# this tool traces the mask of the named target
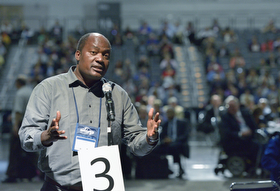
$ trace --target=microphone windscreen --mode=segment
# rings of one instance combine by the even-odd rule
[[[102,91],[105,93],[110,92],[112,91],[112,87],[110,83],[104,83],[102,87]]]

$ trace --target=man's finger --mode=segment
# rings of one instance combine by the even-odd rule
[[[61,139],[67,139],[67,136],[65,136],[61,135],[65,133],[65,131],[63,129],[62,131],[58,131],[58,137],[56,138]]]
[[[67,136],[60,136],[57,138],[61,140],[62,139],[67,139]]]
[[[61,118],[61,114],[59,110],[58,112],[57,110],[56,119],[57,124],[59,122]]]
[[[155,116],[154,120],[156,123],[159,119],[159,113],[157,112]]]
[[[148,117],[149,119],[153,119],[154,108],[152,108],[149,110]]]
[[[159,127],[161,122],[161,119],[158,119],[157,123],[157,127]]]
[[[58,131],[59,134],[62,135],[60,134],[65,134],[65,130]]]

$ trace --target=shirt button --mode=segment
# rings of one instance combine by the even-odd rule
[[[90,120],[90,123],[92,123],[92,120]]]
[[[91,105],[88,106],[91,107]]]

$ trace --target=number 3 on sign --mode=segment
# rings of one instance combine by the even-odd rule
[[[124,186],[120,160],[119,149],[117,145],[112,146],[108,146],[93,148],[90,150],[86,149],[78,151],[79,160],[83,189],[85,191],[125,191]]]

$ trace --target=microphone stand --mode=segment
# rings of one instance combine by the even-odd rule
[[[112,135],[111,128],[112,130],[111,125],[111,119],[109,113],[107,115],[108,125],[107,129],[108,139],[108,146],[111,146],[113,144]]]

